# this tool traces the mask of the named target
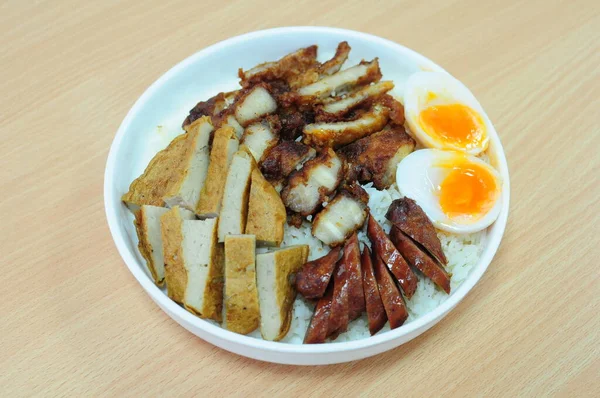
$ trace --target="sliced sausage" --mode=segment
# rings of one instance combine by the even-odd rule
[[[361,260],[363,276],[363,285],[366,304],[366,309],[368,318],[369,330],[371,335],[376,334],[385,324],[387,320],[387,316],[385,310],[380,294],[371,259],[371,252],[365,244],[361,257]]]
[[[365,310],[365,299],[363,287],[359,243],[358,238],[356,233],[353,233],[352,235],[345,244],[343,258],[346,265],[348,276],[349,317],[349,320],[353,320],[359,317]]]
[[[296,288],[299,293],[307,299],[314,299],[322,297],[325,292],[335,268],[336,263],[340,256],[341,248],[338,247],[333,249],[326,255],[318,259],[306,263],[296,275]]]
[[[386,266],[378,255],[374,254],[372,260],[374,265],[375,275],[378,285],[381,298],[388,318],[390,322],[391,329],[394,329],[402,325],[408,317],[408,312],[403,299]]]

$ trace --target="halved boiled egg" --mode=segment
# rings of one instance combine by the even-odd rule
[[[492,167],[479,158],[455,151],[446,151],[434,149],[424,149],[413,152],[401,161],[397,168],[396,181],[399,189],[402,194],[416,201],[437,228],[450,232],[459,233],[470,233],[485,229],[497,219],[501,209],[502,180],[498,172]]]
[[[483,151],[487,148],[489,141],[488,133],[492,126],[481,106],[471,92],[459,81],[444,72],[417,72],[410,76],[406,83],[404,94],[405,117],[409,128],[421,144],[426,147],[461,151],[475,155]]]

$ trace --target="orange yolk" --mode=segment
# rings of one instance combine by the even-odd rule
[[[478,218],[484,215],[493,207],[497,193],[497,183],[495,178],[490,172],[480,165],[468,162],[462,162],[451,166],[452,169],[441,183],[439,189],[440,195],[439,202],[442,210],[450,217],[461,216],[474,216]]]
[[[486,138],[485,126],[479,114],[466,105],[456,103],[454,104],[447,104],[430,106],[421,111],[420,116],[420,123],[422,128],[428,135],[448,144],[465,149],[481,147],[483,142]]]

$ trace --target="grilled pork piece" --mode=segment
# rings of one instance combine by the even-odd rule
[[[281,127],[280,135],[282,140],[294,141],[295,140],[302,135],[304,126],[315,121],[315,116],[312,108],[300,109],[294,105],[282,106],[278,108],[277,114],[281,122]]]
[[[344,41],[339,43],[335,54],[332,59],[329,60],[322,64],[313,67],[301,74],[291,79],[290,84],[291,88],[295,89],[314,83],[324,76],[330,75],[339,71],[344,63],[347,59],[351,49],[347,42]]]
[[[443,264],[447,264],[447,260],[442,249],[440,242],[433,225],[427,216],[418,204],[413,199],[405,198],[394,200],[390,206],[385,217],[403,232],[423,247],[435,258]]]
[[[405,322],[408,317],[408,312],[404,301],[386,266],[382,260],[381,257],[374,253],[372,259],[376,278],[380,294],[387,317],[389,319],[391,330],[401,326]]]
[[[356,183],[352,183],[339,189],[337,194],[333,200],[322,210],[316,215],[313,221],[312,234],[326,244],[332,246],[336,246],[342,244],[353,233],[364,224],[367,214],[367,204],[369,199],[368,195],[360,185]]]
[[[264,155],[260,168],[265,177],[275,188],[279,193],[283,188],[283,184],[289,175],[300,167],[307,161],[316,157],[316,151],[312,148],[301,143],[292,141],[284,141],[273,148]]]
[[[405,121],[404,110],[403,105],[389,94],[386,94],[378,101],[389,109],[390,109],[390,121],[396,125],[403,125]]]
[[[308,299],[315,299],[323,296],[333,274],[336,264],[340,257],[341,248],[337,247],[332,249],[329,253],[315,260],[305,263],[296,276],[296,288],[301,295]]]
[[[333,283],[330,283],[327,288],[323,297],[318,302],[316,306],[304,339],[304,344],[315,344],[324,343],[327,337],[330,316],[333,297]]]
[[[277,103],[275,99],[269,91],[269,86],[263,83],[262,83],[248,89],[244,92],[242,94],[240,98],[236,100],[235,107],[235,117],[239,124],[245,127],[257,120],[269,114],[274,113],[277,109]]]
[[[268,117],[268,118],[250,125],[246,128],[241,140],[241,144],[247,148],[254,157],[257,163],[259,163],[265,154],[272,148],[276,146],[279,140],[278,131],[280,127],[277,117]]]
[[[389,109],[381,104],[375,104],[372,109],[364,113],[356,120],[328,123],[315,123],[306,125],[303,131],[304,135],[303,142],[309,145],[320,147],[332,147],[337,148],[346,145],[380,130],[387,124],[389,117]]]
[[[252,171],[247,220],[245,229],[245,233],[255,235],[258,243],[265,246],[279,246],[283,240],[284,234],[284,227],[286,220],[286,209],[279,195],[268,181],[267,182],[259,170],[256,168]]]
[[[406,297],[409,299],[413,296],[417,286],[417,278],[407,263],[398,251],[385,233],[381,226],[377,222],[369,212],[369,217],[367,229],[367,234],[372,244],[373,252],[376,257],[380,257],[398,281]]]
[[[316,211],[323,201],[328,200],[329,196],[335,191],[341,180],[343,173],[343,164],[341,159],[337,156],[333,150],[327,149],[315,158],[306,162],[301,169],[294,172],[289,177],[287,186],[283,190],[281,196],[287,208],[304,216],[312,214]]]
[[[362,273],[360,255],[359,240],[355,231],[347,241],[344,247],[343,260],[346,265],[348,276],[349,315],[349,320],[351,321],[359,317],[365,310],[365,297],[363,288]]]
[[[433,282],[447,293],[450,294],[450,277],[446,271],[432,259],[429,255],[424,252],[406,235],[397,227],[393,226],[390,233],[390,239],[404,258],[406,259],[408,263],[422,272],[426,276],[430,278]]]
[[[338,261],[334,276],[334,288],[330,315],[329,319],[327,336],[333,339],[337,338],[338,335],[346,331],[349,321],[349,304],[348,283],[349,285],[347,267],[343,258]]]
[[[194,108],[190,110],[189,114],[184,121],[182,125],[184,129],[198,119],[204,116],[212,117],[216,116],[231,105],[238,94],[239,90],[226,93],[222,92],[211,98],[206,101],[199,102]]]
[[[349,111],[366,102],[373,102],[379,98],[384,94],[394,88],[393,82],[389,81],[382,81],[377,83],[363,87],[349,94],[344,98],[331,102],[325,103],[319,110],[320,115],[325,119],[333,121],[342,119]]]
[[[135,212],[135,218],[134,223],[139,241],[138,246],[140,252],[146,261],[147,265],[156,284],[159,286],[164,286],[164,260],[160,222],[160,217],[170,209],[148,205],[142,205],[139,211]]]
[[[373,335],[377,333],[385,324],[387,320],[387,316],[385,310],[380,294],[371,258],[372,258],[371,252],[366,244],[361,255],[361,259],[363,278],[363,286],[370,334]]]
[[[403,126],[392,126],[388,125],[385,129],[369,136],[358,140],[340,150],[339,154],[345,159],[348,164],[348,174],[350,180],[356,179],[362,183],[373,181],[375,187],[380,190],[389,188],[394,183],[397,166],[400,161],[414,150],[415,142],[406,132]]]

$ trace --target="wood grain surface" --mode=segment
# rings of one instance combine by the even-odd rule
[[[4,280],[0,305],[0,395],[5,396],[295,396],[426,396],[430,395],[483,396],[600,396],[600,217],[600,115],[600,2],[593,0],[482,1],[478,0],[419,1],[200,1],[13,1],[0,3],[0,104],[1,270]],[[372,358],[348,364],[307,368],[261,363],[216,348],[185,331],[154,304],[127,270],[110,237],[103,209],[103,173],[108,150],[116,130],[132,104],[153,81],[179,61],[210,44],[244,32],[285,25],[326,25],[360,30],[394,40],[418,51],[444,66],[474,91],[494,122],[504,144],[511,172],[512,196],[508,227],[498,254],[479,284],[449,316],[423,335],[394,350]]]

